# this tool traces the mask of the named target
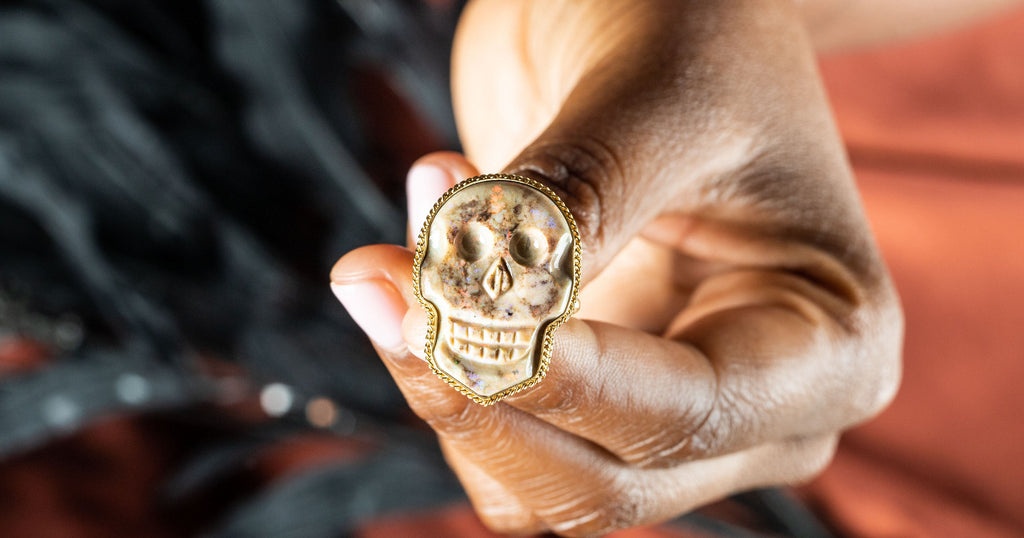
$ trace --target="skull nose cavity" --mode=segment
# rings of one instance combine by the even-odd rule
[[[493,300],[509,290],[512,286],[512,276],[507,264],[503,258],[498,258],[491,266],[486,273],[483,280],[483,287],[488,296]]]

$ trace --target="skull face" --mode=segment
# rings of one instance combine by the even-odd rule
[[[420,268],[420,290],[423,298],[436,308],[438,315],[435,340],[431,343],[434,365],[479,396],[488,397],[532,379],[537,372],[545,326],[568,311],[573,285],[573,234],[569,224],[556,204],[544,193],[527,185],[511,181],[488,180],[471,183],[451,196],[426,224],[428,231],[426,250]]]

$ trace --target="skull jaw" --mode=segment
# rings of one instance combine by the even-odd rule
[[[432,356],[436,367],[480,397],[489,397],[530,380],[537,372],[536,352],[538,348],[539,327],[533,327],[527,340],[517,347],[513,348],[496,345],[481,345],[471,349],[469,345],[460,346],[460,339],[451,333],[451,323],[442,323],[442,329],[434,345]]]

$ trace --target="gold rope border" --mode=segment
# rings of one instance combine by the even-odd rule
[[[578,227],[572,214],[556,193],[542,183],[527,177],[509,174],[485,174],[461,181],[443,194],[434,205],[422,225],[417,238],[415,259],[413,265],[413,282],[415,296],[428,315],[426,357],[431,370],[440,378],[459,392],[482,406],[489,406],[507,397],[538,384],[545,376],[549,368],[553,347],[553,332],[579,309],[579,288],[581,280],[582,248]],[[525,381],[490,396],[480,396],[438,367],[433,352],[438,334],[438,313],[436,307],[423,297],[420,286],[421,266],[425,257],[429,231],[437,212],[453,196],[467,187],[484,182],[498,182],[502,181],[513,182],[531,187],[548,197],[558,208],[569,225],[573,241],[573,270],[570,297],[565,310],[544,328],[540,363],[534,375]]]

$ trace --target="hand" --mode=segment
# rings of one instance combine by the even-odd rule
[[[410,217],[413,236],[434,200],[456,181],[478,173],[470,162],[536,178],[558,192],[580,223],[584,249],[582,311],[557,331],[550,372],[539,385],[484,409],[437,380],[422,360],[425,316],[412,294],[410,250],[391,246],[369,246],[342,257],[331,274],[335,292],[371,338],[414,411],[431,426],[484,522],[504,533],[549,530],[567,535],[588,535],[664,520],[742,489],[807,480],[828,463],[840,431],[875,414],[891,399],[898,385],[902,320],[898,302],[868,229],[817,75],[812,51],[795,8],[783,0],[705,2],[672,0],[585,2],[490,0],[469,5],[457,34],[453,79],[457,117],[469,160],[455,154],[431,154],[415,164],[409,178]]]

